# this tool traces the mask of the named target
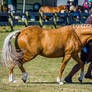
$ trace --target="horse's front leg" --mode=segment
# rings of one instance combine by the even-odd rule
[[[13,78],[13,70],[16,64],[14,63],[12,63],[9,69],[9,82],[16,82]]]
[[[57,81],[59,84],[63,84],[62,80],[61,82],[61,77],[63,72],[68,60],[71,58],[71,55],[65,55],[63,58],[63,60],[60,67],[59,76],[57,79]]]
[[[80,65],[81,71],[79,79],[80,82],[82,82],[84,74],[84,64],[79,57],[78,54],[77,55],[73,55],[73,59],[75,59]]]

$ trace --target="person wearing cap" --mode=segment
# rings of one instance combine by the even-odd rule
[[[89,10],[92,9],[92,0],[87,0]]]
[[[85,74],[85,78],[87,78],[92,79],[91,70],[92,72],[92,40],[90,40],[84,47],[82,50],[80,54],[80,58],[84,64],[85,67],[85,63],[86,64],[90,63],[88,67],[87,73]],[[71,71],[66,77],[64,80],[69,83],[72,83],[72,78],[76,72],[77,73],[80,69],[80,65],[78,64],[74,65],[74,66]],[[92,8],[89,12],[90,15],[85,22],[87,24],[92,24]],[[81,81],[80,78],[79,81]]]
[[[68,0],[67,3],[66,8],[67,6],[68,11],[70,11],[70,7],[74,7],[73,2],[75,1],[73,0]],[[72,8],[72,10],[73,10],[73,9]]]
[[[68,0],[70,3],[70,5],[73,5],[74,0]]]

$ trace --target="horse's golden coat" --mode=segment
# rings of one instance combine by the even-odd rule
[[[39,10],[39,12],[46,13],[60,13],[62,9],[63,10],[66,10],[66,6],[65,5],[61,5],[56,7],[42,6]]]
[[[73,31],[73,28],[69,26],[65,27],[62,27],[58,29],[42,29],[39,27],[34,26],[32,27],[28,27],[22,30],[18,38],[18,44],[20,49],[24,50],[24,57],[27,61],[28,58],[28,60],[32,58],[34,58],[32,57],[39,54],[47,57],[60,57],[64,56],[66,52],[70,54],[74,54],[74,53],[79,51],[78,47],[82,46],[81,45],[78,40],[77,37]],[[28,56],[29,53],[29,58]],[[27,52],[27,56],[26,54]],[[76,49],[78,50],[75,50]]]
[[[35,56],[39,55],[51,58],[63,57],[63,59],[60,68],[59,75],[59,79],[61,79],[61,76],[65,67],[67,63],[70,59],[71,57],[79,63],[82,71],[82,77],[83,75],[84,67],[83,63],[80,59],[78,55],[78,51],[79,53],[83,47],[88,41],[92,39],[92,26],[86,25],[81,25],[75,26],[76,25],[72,26],[67,26],[61,27],[57,29],[47,29],[41,28],[37,26],[30,26],[25,28],[20,31],[17,32],[18,33],[20,32],[20,34],[16,36],[15,47],[23,52],[22,59],[21,58],[17,59],[17,63],[19,59],[19,67],[24,74],[25,70],[23,67],[23,63],[24,63],[31,60],[31,59],[35,58]],[[8,38],[8,41],[7,46],[10,42],[10,40],[16,32],[14,33],[11,33],[10,36],[6,37]],[[14,68],[15,64],[12,64],[10,68],[10,73],[12,73]],[[24,79],[23,78],[24,82],[26,81],[25,77]],[[5,55],[7,55],[6,53],[5,51]],[[12,46],[10,45],[9,45],[10,47]],[[14,61],[16,59],[15,57]],[[17,53],[19,53],[18,51]]]
[[[66,5],[62,5],[55,7],[43,6],[39,9],[39,13],[61,13],[63,9],[65,12],[66,10]],[[43,16],[43,19],[46,20],[46,16]]]
[[[77,56],[78,58],[77,53],[81,50],[82,46],[76,33],[75,32],[75,31],[72,26],[67,26],[56,29],[43,29],[39,27],[35,26],[30,26],[32,27],[28,27],[23,29],[18,37],[18,45],[20,49],[24,52],[24,54],[23,58],[21,62],[23,63],[32,59],[37,55],[40,55],[51,58],[62,57],[64,57],[63,62],[62,62],[59,74],[59,78],[61,78],[61,73],[62,73],[65,66],[67,62],[71,57],[75,58]],[[81,67],[83,67],[82,63],[79,59],[77,62],[81,64]]]

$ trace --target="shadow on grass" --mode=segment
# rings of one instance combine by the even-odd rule
[[[85,85],[90,84],[92,85],[92,82],[81,82],[83,83],[78,82],[74,82],[70,83],[64,82],[64,84],[80,84],[84,85],[87,84]]]
[[[27,84],[59,84],[56,82],[27,82]]]
[[[11,32],[13,31],[3,30],[5,31],[0,31],[0,33],[5,33],[8,32],[6,33]]]
[[[59,84],[56,82],[27,82],[27,84]],[[81,82],[83,83],[78,82],[74,82],[70,83],[64,82],[64,84],[80,84],[85,85],[89,84],[87,85],[91,84],[92,86],[92,82]]]

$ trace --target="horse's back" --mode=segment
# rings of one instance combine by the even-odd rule
[[[53,11],[56,11],[56,7],[43,6],[42,6],[39,11],[39,12],[46,13],[56,13]]]
[[[61,27],[57,29],[45,29],[35,26],[31,27],[28,27],[23,29],[20,34],[18,38],[18,44],[21,49],[27,51],[27,57],[29,52],[29,56],[31,52],[31,54],[38,54],[48,57],[60,57],[64,55],[66,47],[70,45],[70,46],[72,49],[71,42],[73,46],[73,39],[72,41],[73,36],[73,32],[72,32],[73,30],[71,26]]]
[[[66,45],[68,40],[71,40],[70,35],[71,37],[70,33],[71,35],[72,28],[68,26],[67,27],[63,27],[56,29],[47,29],[49,30],[45,29],[47,30],[43,29],[45,30],[42,32],[44,36],[43,37],[41,40],[41,44],[43,49],[43,54],[49,57],[60,57],[64,55],[65,45]]]
[[[62,11],[60,10],[65,10],[66,8],[66,6],[64,5],[60,5],[62,6],[52,7],[46,6],[42,6],[39,11],[39,12],[46,13],[58,13]]]
[[[31,47],[32,47],[36,48],[39,44],[39,38],[40,40],[39,36],[41,32],[41,28],[37,26],[30,26],[32,27],[27,27],[22,30],[21,31],[20,35],[18,37],[18,44],[21,49],[26,49],[24,48],[28,49]],[[29,48],[27,48],[28,46]]]

